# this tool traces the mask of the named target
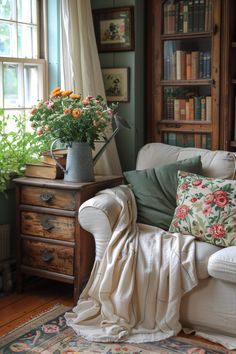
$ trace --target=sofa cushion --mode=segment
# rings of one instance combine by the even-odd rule
[[[234,283],[236,283],[236,246],[231,246],[233,247],[224,248],[210,256],[208,264],[208,272],[212,277],[227,281]]]
[[[195,243],[196,247],[195,248],[196,271],[197,273],[198,279],[205,279],[209,277],[208,268],[208,264],[210,256],[221,250],[221,248],[217,246],[204,242],[196,240]]]
[[[176,194],[178,181],[177,180],[177,172],[179,169],[200,174],[202,170],[201,159],[199,155],[192,158],[183,160],[163,166],[144,170],[137,170],[124,172],[124,176],[126,180],[131,186],[136,198],[138,213],[138,222],[159,227],[167,231],[173,216],[176,205]]]
[[[180,171],[178,172],[177,207],[169,231],[172,232],[179,232],[185,234],[191,234],[204,241],[220,246],[231,246],[236,245],[236,181],[220,179],[213,179],[186,172]]]

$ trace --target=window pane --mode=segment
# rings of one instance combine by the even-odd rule
[[[18,20],[19,22],[32,23],[36,24],[36,0],[18,0],[17,2],[18,16]]]
[[[32,26],[22,25],[18,25],[18,57],[23,58],[37,58],[37,32],[36,27]]]
[[[25,92],[25,107],[31,108],[33,105],[37,103],[41,97],[39,95],[39,73],[38,66],[36,65],[25,65],[24,68],[24,80],[25,86],[24,84]]]
[[[4,108],[23,107],[23,101],[22,92],[23,94],[22,85],[22,65],[18,64],[4,64],[3,67],[3,100]]]
[[[0,18],[3,19],[11,20],[15,19],[15,15],[14,17],[15,12],[14,9],[14,5],[15,1],[13,0],[0,0]]]
[[[11,57],[15,57],[16,55],[16,28],[15,24],[7,23],[3,21],[0,21],[0,56]]]

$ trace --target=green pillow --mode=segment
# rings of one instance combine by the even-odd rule
[[[170,164],[144,170],[127,171],[123,173],[126,181],[131,186],[136,199],[138,214],[138,222],[159,227],[164,230],[168,230],[175,212],[176,204],[176,197],[178,182],[177,174],[178,170],[199,174],[202,175],[202,165],[200,156],[195,157],[183,160]]]

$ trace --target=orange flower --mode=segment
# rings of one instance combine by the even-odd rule
[[[74,93],[70,94],[70,98],[73,99],[79,99],[82,97],[80,95],[76,94],[72,94]]]
[[[62,90],[61,89],[60,87],[57,87],[53,89],[50,93],[52,95],[57,92]]]
[[[66,115],[71,113],[71,109],[67,107],[64,109],[64,114],[66,114]]]
[[[50,98],[58,97],[61,96],[61,91],[57,91],[53,93],[50,95]]]
[[[74,92],[70,90],[65,90],[67,91],[62,91],[61,94],[62,97],[69,96]]]
[[[33,109],[32,107],[31,113],[32,115],[36,113],[37,112],[37,108],[35,106]]]
[[[79,108],[77,108],[72,111],[72,116],[75,118],[79,118],[81,116],[81,112]]]

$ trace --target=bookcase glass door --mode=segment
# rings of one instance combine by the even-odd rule
[[[217,36],[215,28],[215,17],[213,22],[213,10],[212,5],[219,5],[219,1],[215,0],[168,0],[159,2],[162,20],[160,30],[159,49],[162,53],[159,62],[161,65],[161,69],[157,75],[157,80],[159,76],[159,85],[157,88],[156,97],[160,96],[159,100],[160,104],[155,104],[157,115],[157,140],[172,145],[206,148],[207,149],[216,148],[218,131],[216,127],[217,117],[216,106],[219,81],[216,86],[216,63],[213,62],[219,53],[216,49],[216,40]]]

